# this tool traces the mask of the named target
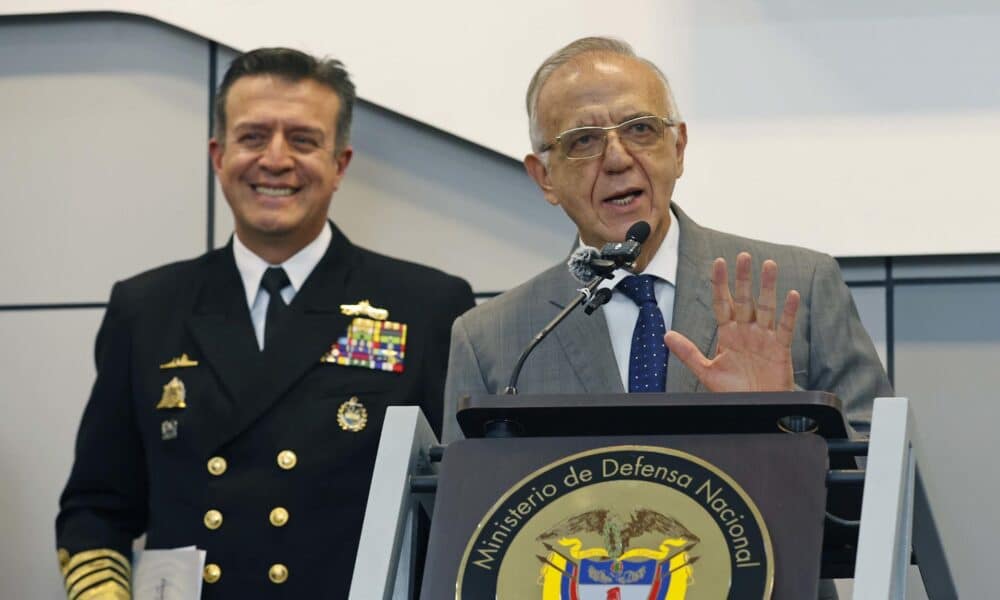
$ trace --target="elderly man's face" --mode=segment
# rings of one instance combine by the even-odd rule
[[[237,235],[250,249],[279,248],[295,252],[316,237],[324,225],[333,193],[338,187],[351,156],[350,148],[335,150],[336,122],[340,104],[337,94],[326,86],[309,79],[293,82],[270,76],[249,76],[237,80],[229,90],[226,106],[227,121],[224,141],[213,139],[210,144],[213,166],[225,196],[233,212]]]
[[[583,243],[598,247],[610,241],[622,241],[629,227],[638,220],[646,220],[652,229],[648,244],[655,250],[670,225],[669,206],[675,182],[682,175],[686,132],[683,124],[675,128],[676,135],[668,129],[659,143],[643,148],[626,148],[615,133],[610,133],[603,156],[573,161],[564,157],[558,146],[550,150],[547,168],[534,154],[526,157],[525,166],[551,204],[561,206],[577,226]],[[588,53],[577,57],[554,71],[541,89],[537,109],[538,122],[547,142],[566,130],[583,126],[611,126],[642,115],[667,116],[669,105],[663,83],[652,69],[638,60],[612,54]]]

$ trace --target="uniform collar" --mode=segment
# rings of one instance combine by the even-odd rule
[[[294,255],[279,265],[272,265],[258,256],[243,244],[238,235],[233,235],[233,256],[242,281],[248,307],[252,308],[257,297],[261,280],[266,269],[272,266],[279,266],[284,268],[295,294],[301,289],[309,275],[326,253],[332,238],[331,224],[327,221],[319,235],[311,242]]]

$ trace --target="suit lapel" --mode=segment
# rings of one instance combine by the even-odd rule
[[[588,393],[623,393],[623,389],[617,365],[612,348],[603,308],[588,316],[581,307],[577,307],[554,332],[572,368]],[[553,271],[553,284],[547,291],[545,301],[560,309],[569,303],[575,296],[574,289],[580,286],[563,267]]]
[[[705,231],[682,212],[677,206],[673,205],[680,227],[678,268],[671,328],[685,335],[707,356],[711,357],[710,351],[715,342],[717,327],[712,307],[710,266],[713,257],[709,256],[709,250]],[[700,389],[700,384],[692,372],[682,364],[676,356],[671,354],[668,365],[667,392],[692,392]]]
[[[246,395],[253,383],[249,374],[257,372],[260,358],[244,290],[233,256],[230,242],[229,246],[209,256],[203,280],[193,312],[187,322],[187,327],[199,348],[204,362],[218,377],[224,392],[204,399],[203,414],[186,425],[191,431],[196,444],[206,456],[215,446],[214,439],[218,424],[231,422],[236,408],[234,401]]]
[[[242,311],[232,306],[227,314],[209,314],[192,318],[192,330],[208,360],[218,374],[233,401],[212,417],[211,430],[204,435],[204,450],[210,452],[237,436],[277,402],[308,370],[319,364],[319,359],[346,330],[350,317],[340,314],[338,299],[350,295],[350,276],[356,256],[354,248],[335,226],[332,240],[327,251],[295,296],[290,306],[292,313],[286,326],[263,352],[258,351],[241,282],[236,271],[238,305],[242,303]],[[228,344],[237,341],[236,349]]]

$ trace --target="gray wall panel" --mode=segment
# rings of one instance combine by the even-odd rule
[[[886,277],[885,259],[881,258],[846,258],[838,260],[844,278],[847,282],[870,281],[884,281]]]
[[[872,339],[883,367],[887,367],[887,329],[885,289],[881,287],[866,287],[862,288],[853,288],[851,291],[863,325]]]
[[[114,280],[164,262],[199,253],[204,247],[206,165],[203,151],[207,127],[207,43],[191,35],[144,20],[121,17],[80,17],[74,18],[0,19],[0,117],[5,143],[0,144],[0,173],[5,187],[0,233],[5,245],[19,251],[0,253],[0,268],[6,284],[0,288],[0,304],[103,301]]]
[[[928,496],[961,598],[995,597],[993,578],[982,570],[986,557],[992,554],[1000,527],[1000,519],[991,502],[1000,494],[1000,474],[995,460],[1000,372],[997,366],[1000,355],[1000,284],[972,284],[960,285],[904,286],[896,288],[896,391],[912,400],[913,407],[916,453],[923,472]]]
[[[54,522],[58,507],[58,498],[70,470],[77,427],[94,378],[93,341],[104,311],[91,309],[48,311],[0,311],[0,380],[0,398],[4,398],[4,412],[0,422],[0,479],[3,483],[0,495],[0,528],[3,532],[3,541],[0,545],[0,597],[13,599],[52,600],[65,597],[55,552]]]
[[[983,255],[981,256],[963,256],[924,258],[916,257],[900,258],[894,259],[893,276],[897,278],[921,278],[936,277],[940,278],[955,277],[1000,277],[1000,255]]]

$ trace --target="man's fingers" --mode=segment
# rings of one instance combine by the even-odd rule
[[[732,320],[733,314],[733,300],[729,290],[727,265],[725,259],[720,257],[713,262],[712,281],[713,310],[715,314],[716,320],[718,325],[722,325]]]
[[[751,257],[747,252],[741,252],[737,257],[733,304],[733,318],[740,323],[750,323],[754,318],[755,313],[752,293]]]
[[[778,271],[777,264],[772,260],[768,259],[763,263],[761,271],[761,285],[756,310],[756,318],[759,325],[764,328],[771,330],[774,326],[776,310],[776,286]]]
[[[795,290],[790,290],[786,296],[780,321],[776,333],[776,337],[779,343],[785,347],[791,347],[794,331],[797,313],[800,303],[800,294]]]
[[[710,362],[701,352],[695,344],[682,334],[672,330],[664,336],[664,341],[670,352],[678,358],[699,380],[703,380],[703,376]]]

